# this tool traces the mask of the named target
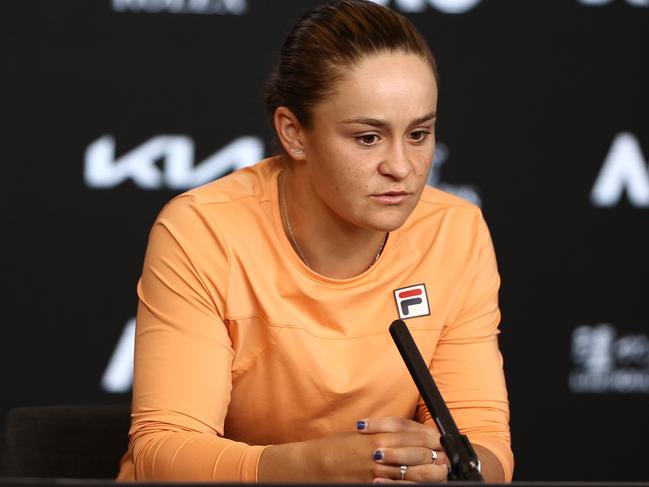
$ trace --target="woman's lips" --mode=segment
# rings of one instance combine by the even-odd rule
[[[409,197],[409,193],[402,191],[396,192],[387,192],[379,194],[372,195],[375,199],[387,205],[397,205],[401,203]]]

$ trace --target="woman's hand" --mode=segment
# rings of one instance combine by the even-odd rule
[[[436,430],[430,427],[411,420],[395,417],[384,417],[382,418],[372,418],[359,421],[359,431],[365,434],[381,435],[390,433],[399,435],[400,442],[392,443],[393,437],[387,436],[388,441],[375,450],[373,457],[379,465],[374,471],[374,482],[386,483],[391,482],[439,482],[447,480],[448,468],[448,459],[443,451],[439,440],[440,436]],[[402,479],[401,472],[405,472]]]
[[[283,482],[287,481],[308,482],[379,482],[402,481],[401,466],[406,467],[403,482],[434,482],[445,481],[447,477],[446,458],[441,450],[439,435],[434,429],[416,422],[400,418],[388,417],[363,419],[358,422],[358,432],[340,433],[309,441],[272,446],[264,450],[260,459],[258,477],[259,482]],[[437,454],[437,459],[433,465],[433,449]]]

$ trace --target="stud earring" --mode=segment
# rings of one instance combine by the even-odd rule
[[[291,152],[295,154],[302,154],[304,153],[303,149],[299,148],[291,147]]]

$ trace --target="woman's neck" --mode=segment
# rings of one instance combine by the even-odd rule
[[[301,259],[314,271],[327,277],[338,279],[350,278],[365,272],[378,258],[387,239],[387,233],[360,227],[342,219],[313,194],[313,189],[307,184],[302,184],[301,179],[306,176],[286,168],[279,177],[279,201],[284,229],[288,239]]]

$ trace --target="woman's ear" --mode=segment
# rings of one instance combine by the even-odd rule
[[[275,110],[273,119],[276,132],[281,143],[286,153],[294,160],[304,160],[305,156],[304,147],[302,141],[304,131],[302,126],[296,116],[287,107],[281,106]]]

